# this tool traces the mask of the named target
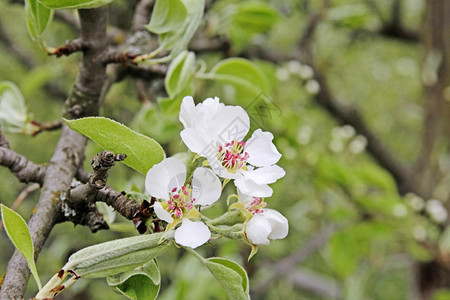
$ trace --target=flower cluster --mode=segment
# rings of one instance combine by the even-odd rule
[[[219,102],[218,98],[209,98],[195,106],[193,98],[189,96],[182,100],[179,118],[184,127],[180,134],[183,142],[194,155],[192,161],[187,161],[188,169],[181,160],[174,157],[168,158],[149,169],[146,178],[146,190],[152,196],[160,200],[154,204],[154,210],[158,218],[168,223],[166,230],[175,229],[175,242],[181,245],[195,248],[207,242],[211,236],[210,227],[201,214],[198,208],[211,205],[220,198],[223,186],[232,180],[237,189],[239,201],[228,208],[242,211],[243,221],[242,235],[246,241],[253,245],[269,244],[270,239],[282,239],[288,234],[288,220],[277,211],[265,207],[264,197],[270,197],[274,190],[268,185],[285,176],[284,170],[276,164],[281,156],[273,142],[273,134],[256,129],[248,140],[244,140],[250,129],[250,120],[246,111],[241,106],[227,106]],[[194,169],[191,175],[187,170]],[[202,162],[203,167],[197,167]]]

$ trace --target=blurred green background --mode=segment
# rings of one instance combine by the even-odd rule
[[[251,1],[265,6],[265,15],[259,19],[246,14],[238,6],[249,1],[223,1],[210,1],[202,28],[210,36],[221,34],[230,40],[229,56],[251,56],[247,50],[256,47],[272,51],[286,59],[270,62],[263,59],[252,59],[265,76],[270,108],[262,113],[255,96],[243,96],[231,85],[194,78],[192,85],[196,102],[215,95],[227,104],[242,105],[252,116],[253,127],[273,132],[278,150],[283,154],[279,164],[286,170],[286,176],[272,185],[275,194],[267,200],[269,206],[279,211],[289,219],[290,228],[289,237],[260,248],[258,254],[248,263],[249,247],[238,242],[221,239],[201,248],[200,253],[206,256],[221,256],[233,259],[245,267],[249,275],[253,299],[414,299],[417,295],[416,269],[419,263],[434,260],[437,254],[425,245],[438,245],[449,250],[450,235],[444,231],[445,224],[433,218],[433,213],[423,210],[427,200],[413,194],[399,195],[394,179],[365,150],[368,140],[349,125],[342,125],[313,100],[322,87],[314,78],[314,70],[305,61],[294,59],[301,38],[314,14],[323,14],[309,43],[316,67],[320,68],[335,99],[345,106],[351,105],[357,107],[368,126],[402,162],[413,163],[419,155],[424,113],[422,105],[424,97],[421,73],[425,48],[419,41],[386,36],[380,33],[383,24],[391,17],[393,0],[277,1]],[[60,119],[64,97],[57,97],[44,88],[45,83],[52,82],[68,93],[75,79],[80,53],[58,59],[46,55],[28,36],[23,6],[12,1],[1,1],[0,6],[0,26],[20,52],[34,61],[33,68],[26,67],[3,41],[0,45],[0,80],[12,81],[20,87],[33,118],[41,122]],[[101,109],[101,115],[112,118],[154,138],[162,144],[169,155],[185,150],[178,135],[183,126],[178,122],[176,113],[167,113],[154,99],[147,103],[139,102],[135,79],[127,78],[113,85]],[[173,249],[159,259],[163,281],[159,299],[226,299],[224,292],[208,271],[192,256],[181,249]],[[136,234],[126,226],[93,234],[86,228],[66,223],[55,227],[36,263],[43,282],[47,281],[64,263],[71,253],[86,246],[116,238]],[[60,132],[44,132],[35,137],[5,133],[12,149],[37,163],[48,162]],[[79,280],[74,286],[61,295],[59,299],[123,299],[108,288],[105,280]],[[402,0],[402,25],[412,32],[419,32],[423,23],[425,0]],[[117,190],[129,191],[133,184],[142,189],[144,177],[119,163],[110,173],[108,183]],[[11,175],[8,169],[0,168],[0,202],[10,206],[26,186]],[[126,17],[132,14],[136,1],[115,0],[109,7],[111,28],[127,30],[130,24]],[[56,18],[44,36],[49,45],[59,45],[77,36],[77,31]],[[0,233],[0,273],[4,273],[13,248],[3,229]],[[18,212],[27,219],[38,197],[38,190],[31,193],[19,207]],[[197,53],[197,60],[202,60],[208,70],[222,58],[222,53]],[[88,159],[102,150],[90,141],[85,154]],[[440,289],[432,299],[450,299],[450,290]],[[34,281],[30,280],[26,299],[35,293]],[[213,215],[225,209],[223,205],[210,211]],[[448,154],[443,150],[441,160],[448,162]],[[125,220],[117,216],[116,223],[124,225]],[[163,84],[156,82],[155,95]]]

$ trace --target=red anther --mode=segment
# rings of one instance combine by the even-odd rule
[[[173,193],[177,191],[177,188],[175,187],[170,191]]]
[[[179,195],[177,194],[175,195],[173,195],[174,200],[175,199],[178,199],[179,197]]]
[[[185,195],[189,195],[189,192],[187,190],[183,190],[183,194]]]

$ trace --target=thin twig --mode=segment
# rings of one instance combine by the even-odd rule
[[[30,193],[34,191],[40,187],[40,185],[36,183],[34,183],[24,188],[26,189],[22,190],[16,199],[13,203],[10,208],[14,211],[18,208],[23,201]],[[0,231],[2,230],[3,226],[3,222],[0,221]]]

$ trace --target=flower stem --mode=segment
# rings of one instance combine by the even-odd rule
[[[209,225],[215,226],[220,225],[233,225],[244,222],[245,218],[241,212],[242,211],[236,210],[232,210],[230,211],[225,213],[221,216],[215,219],[204,221]]]
[[[202,162],[200,158],[195,153],[191,152],[190,153],[188,160],[188,164],[186,174],[186,182],[185,184],[190,180],[196,168],[200,166]]]
[[[185,247],[183,248],[192,254],[198,259],[202,262],[205,263],[206,261],[206,259],[204,258],[199,254],[191,248],[187,247]]]

